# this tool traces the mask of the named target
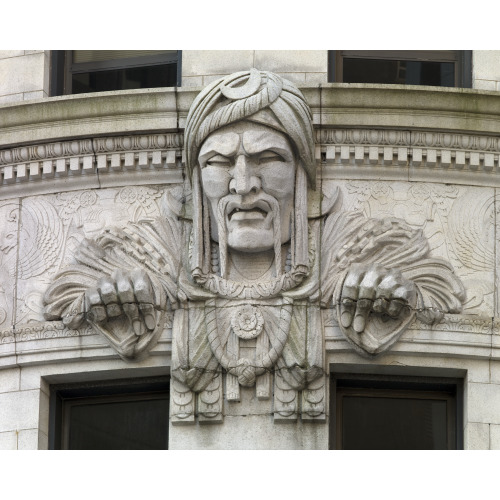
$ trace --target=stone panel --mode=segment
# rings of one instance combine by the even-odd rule
[[[0,330],[8,329],[13,324],[14,318],[15,282],[19,224],[20,211],[18,200],[10,200],[6,201],[0,201],[0,221],[2,221],[0,227],[0,305]]]
[[[18,450],[48,450],[48,438],[47,434],[43,432],[38,429],[30,429],[26,430],[19,431],[18,436]]]
[[[0,371],[0,393],[16,391],[20,390],[20,368],[16,367],[16,368],[7,369]]]
[[[500,384],[500,361],[498,360],[491,360],[489,361],[490,371],[490,382],[496,384]]]
[[[24,50],[0,50],[0,59],[4,59],[14,57],[23,56],[25,52]]]
[[[490,424],[476,423],[469,423],[465,426],[464,433],[464,448],[467,450],[488,450],[490,447]]]
[[[8,432],[0,432],[0,450],[16,450],[18,445],[18,433],[14,431]]]
[[[328,83],[328,75],[325,71],[320,73],[306,73],[306,85],[317,85],[324,84]]]
[[[183,76],[182,79],[182,86],[185,87],[201,87],[203,84],[203,77],[201,76]]]
[[[306,80],[306,73],[302,72],[298,72],[296,73],[278,73],[281,77],[290,81],[296,85],[298,86],[302,86],[305,84]]]
[[[496,91],[497,89],[497,82],[494,80],[477,79],[473,81],[473,85],[474,89]]]
[[[494,267],[495,261],[494,189],[425,183],[361,181],[335,181],[341,188],[346,209],[362,213],[368,217],[397,217],[402,219],[414,229],[421,230],[428,240],[432,256],[443,259],[451,263],[456,273],[462,280],[467,292],[467,297],[464,307],[464,314],[477,314],[489,317],[493,316],[495,279]],[[325,185],[334,181],[324,181]]]
[[[500,208],[499,204],[500,196],[500,189],[495,189],[496,199],[495,227],[496,231],[495,233],[496,237],[495,246],[495,260],[494,264],[495,274],[495,288],[496,292],[495,301],[495,315],[498,316],[500,315],[500,273],[497,272],[500,268],[500,247],[499,243],[500,237]],[[500,338],[498,335],[500,333],[497,328],[496,334],[496,338]]]
[[[10,75],[10,78],[2,78],[0,81],[0,95],[12,94],[22,92],[28,92],[40,90],[44,90],[45,74],[46,70],[45,66],[46,60],[44,53],[37,53],[20,57],[16,57],[5,59],[0,59],[0,74],[5,75]]]
[[[328,449],[328,426],[301,422],[278,425],[274,424],[270,415],[262,416],[249,415],[245,417],[225,417],[223,425],[175,426],[170,425],[169,434],[169,449],[220,449],[229,450],[233,449],[246,450],[289,449],[309,449],[324,450]]]
[[[23,100],[40,99],[42,99],[48,97],[48,94],[43,90],[39,90],[37,91],[27,92],[23,93]]]
[[[19,431],[18,436],[18,450],[35,450],[39,449],[39,429],[28,429]]]
[[[496,50],[478,50],[473,52],[473,79],[492,80],[500,81],[500,51]]]
[[[10,94],[2,96],[0,96],[0,104],[7,104],[16,102],[23,101],[23,93],[16,93],[14,94]]]
[[[257,50],[255,53],[255,60],[254,67],[264,70],[278,73],[285,72],[289,73],[294,72],[327,72],[328,51],[324,50]]]
[[[490,449],[493,450],[500,450],[500,425],[492,424],[490,426]]]
[[[164,192],[164,188],[152,186],[144,187],[128,186],[130,187],[64,192],[56,195],[36,196],[23,200],[22,213],[22,225],[19,250],[18,279],[17,325],[44,320],[42,313],[42,300],[43,294],[56,273],[72,261],[75,252],[85,238],[91,239],[97,236],[106,228],[115,226],[120,227],[147,217],[154,217],[158,215]]]
[[[222,75],[245,70],[255,65],[254,58],[254,50],[212,50],[210,51],[183,51],[182,56],[182,77],[189,76],[193,76],[221,74]]]
[[[500,385],[495,384],[467,383],[467,395],[468,403],[467,407],[468,419],[468,423],[487,423],[500,424]]]
[[[33,390],[31,391],[26,391],[12,392],[0,394],[0,432],[38,428],[40,413],[40,390]]]

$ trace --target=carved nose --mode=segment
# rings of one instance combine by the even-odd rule
[[[260,179],[253,174],[252,169],[247,157],[243,155],[239,155],[236,160],[232,178],[229,185],[230,194],[236,194],[243,195],[252,192],[257,193],[261,186]]]

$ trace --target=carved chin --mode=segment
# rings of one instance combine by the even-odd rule
[[[228,234],[228,247],[236,251],[251,252],[258,252],[270,250],[274,247],[274,237],[272,228],[252,227],[246,227],[230,230]]]

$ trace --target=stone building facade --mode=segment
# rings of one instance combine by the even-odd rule
[[[181,86],[53,96],[54,56],[50,51],[0,51],[0,449],[40,449],[70,447],[81,414],[88,437],[90,418],[80,401],[97,408],[99,401],[119,405],[132,395],[133,401],[155,401],[157,416],[168,407],[168,427],[155,423],[170,449],[323,449],[343,447],[379,420],[388,422],[404,409],[384,406],[384,400],[422,401],[409,409],[431,446],[473,449],[500,449],[500,322],[497,274],[497,176],[500,158],[500,51],[473,51],[469,63],[472,88],[328,82],[333,58],[329,51],[184,51],[177,57]],[[287,290],[250,292],[263,287],[256,248],[235,279],[237,256],[246,253],[229,239],[229,257],[220,250],[206,183],[196,172],[207,137],[224,146],[218,130],[241,137],[243,150],[272,139],[269,129],[287,138],[297,164],[292,197],[277,205],[294,221],[280,248],[263,249],[272,253],[270,275],[288,280],[303,264],[305,271]],[[151,269],[151,278],[129,272],[126,281],[148,288],[154,299],[137,299],[137,309],[113,312],[107,306],[130,301],[93,302],[90,291],[122,282],[118,270]],[[245,102],[238,119],[220,115],[221,123],[200,136],[205,122],[231,102]],[[373,269],[377,286],[394,281],[391,298],[374,290],[363,313],[359,308]],[[264,163],[286,161],[286,155],[274,145],[258,152]],[[276,96],[247,111],[262,90]],[[377,299],[402,302],[378,311]],[[205,90],[218,81],[223,95]],[[371,410],[362,422],[357,404]],[[242,282],[248,291],[233,293]],[[242,234],[247,246],[257,241]],[[260,139],[244,141],[249,132]],[[292,123],[299,107],[304,113]],[[257,209],[241,205],[235,211]],[[269,137],[257,133],[265,126]]]

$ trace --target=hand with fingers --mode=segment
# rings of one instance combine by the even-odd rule
[[[85,303],[88,320],[102,327],[112,320],[125,316],[128,320],[131,328],[135,335],[140,336],[147,332],[153,331],[156,325],[155,300],[152,283],[147,273],[141,269],[135,269],[130,272],[119,270],[115,271],[110,277],[104,277],[98,280],[96,288],[88,288],[85,293]]]
[[[394,319],[398,318],[410,308],[415,308],[417,297],[416,285],[411,281],[406,279],[399,270],[387,268],[374,264],[372,265],[357,265],[349,271],[343,283],[340,301],[340,324],[345,328],[351,328],[357,333],[362,333],[365,329],[371,313],[385,315]]]

